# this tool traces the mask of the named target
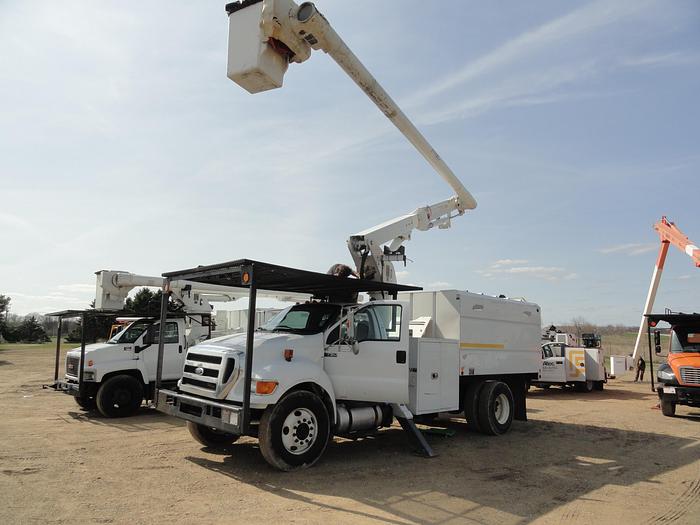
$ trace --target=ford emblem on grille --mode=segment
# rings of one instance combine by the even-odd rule
[[[204,369],[201,367],[197,367],[194,372],[198,375],[203,375],[204,373]]]

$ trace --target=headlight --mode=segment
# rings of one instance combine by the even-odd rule
[[[672,369],[667,366],[658,369],[657,373],[657,377],[659,381],[666,382],[675,382],[676,380],[675,376]]]
[[[95,371],[91,370],[84,370],[83,373],[83,380],[86,381],[94,381],[95,379]]]

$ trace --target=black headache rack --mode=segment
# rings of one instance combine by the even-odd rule
[[[57,333],[54,372],[54,380],[52,384],[48,385],[43,385],[43,388],[52,388],[55,390],[60,390],[72,395],[79,397],[83,397],[85,391],[83,378],[84,374],[84,369],[86,338],[86,323],[88,319],[98,317],[113,317],[121,315],[129,315],[128,313],[120,311],[85,309],[87,310],[66,310],[49,313],[45,316],[52,317],[57,317],[59,322]],[[74,319],[81,318],[81,341],[80,346],[81,350],[78,373],[77,372],[78,384],[74,383],[59,381],[59,367],[62,333],[62,327],[64,319]]]
[[[667,310],[667,312],[660,314],[644,314],[647,321],[647,330],[649,354],[649,359],[651,387],[652,391],[655,391],[654,379],[652,341],[651,328],[656,326],[659,322],[665,322],[672,326],[687,325],[691,325],[700,327],[700,314],[697,313],[687,314]]]
[[[414,291],[423,289],[418,287],[360,279],[346,278],[246,259],[242,259],[224,263],[165,273],[164,291],[161,306],[161,322],[164,322],[169,294],[169,283],[173,280],[182,280],[249,289],[248,312],[256,312],[256,296],[258,290],[304,294],[308,294],[316,299],[322,300],[364,292],[381,292],[392,298],[396,299],[398,293],[404,291]],[[255,315],[248,315],[243,403],[241,413],[240,431],[243,435],[249,432],[250,416],[250,402]],[[154,397],[156,408],[159,401],[158,393],[161,383],[163,354],[164,348],[162,338],[158,346],[158,358],[156,380],[156,391]]]

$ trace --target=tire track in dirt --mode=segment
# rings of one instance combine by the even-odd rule
[[[683,482],[688,485],[685,490],[673,503],[672,508],[659,516],[651,518],[647,523],[651,524],[666,523],[672,523],[685,516],[692,505],[700,500],[700,477],[688,482]]]

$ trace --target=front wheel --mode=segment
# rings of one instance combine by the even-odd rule
[[[221,448],[232,444],[238,440],[239,436],[231,433],[224,432],[214,428],[188,421],[187,422],[187,428],[193,438],[198,442],[206,447],[215,448]]]
[[[307,391],[295,391],[285,396],[277,404],[267,407],[260,421],[259,434],[260,449],[264,458],[270,465],[283,471],[289,471],[309,467],[316,463],[325,450],[330,438],[330,420],[328,412],[322,400],[314,393]]]
[[[672,417],[675,416],[676,406],[676,402],[667,396],[663,396],[660,401],[661,409],[664,416]]]
[[[482,434],[499,435],[507,432],[511,425],[514,413],[514,399],[511,391],[507,384],[497,381],[486,381],[484,384],[479,396],[479,401],[478,418]]]
[[[143,399],[143,384],[137,379],[129,375],[119,375],[110,378],[101,385],[96,396],[97,406],[101,414],[109,418],[130,416],[136,413],[140,406]]]
[[[88,397],[80,397],[76,396],[74,398],[76,402],[82,409],[87,411],[96,409],[96,402],[94,398]]]

